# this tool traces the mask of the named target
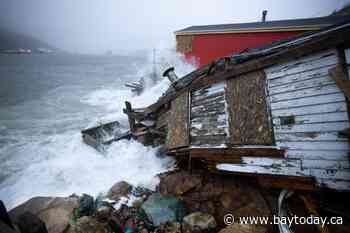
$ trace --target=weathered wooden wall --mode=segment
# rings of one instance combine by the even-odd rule
[[[189,115],[188,117],[189,101],[189,95],[187,91],[175,99],[171,103],[170,115],[168,117],[168,121],[171,122],[168,126],[168,132],[166,141],[166,145],[168,149],[172,149],[187,146],[189,145],[189,136],[188,123]]]
[[[191,122],[190,135],[191,145],[194,146],[210,147],[211,146],[226,146],[225,143],[227,142],[228,130],[228,121],[226,111],[225,88],[225,82],[221,82],[193,91],[191,94],[191,103],[190,124]]]
[[[236,145],[270,145],[273,143],[272,132],[272,128],[270,123],[266,101],[266,90],[265,92],[266,82],[264,71],[257,71],[234,78],[227,81],[227,99],[229,114],[230,143]]]
[[[328,71],[338,65],[339,59],[336,49],[310,55],[300,59],[273,66],[265,70],[267,77],[269,99],[271,110],[276,146],[286,149],[286,159],[277,159],[242,157],[243,164],[218,164],[217,169],[239,172],[314,177],[318,185],[341,190],[350,190],[349,142],[347,138],[341,135],[341,131],[350,127],[346,101],[343,94],[329,75]]]

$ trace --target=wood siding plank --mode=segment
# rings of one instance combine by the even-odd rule
[[[269,88],[277,88],[277,86],[278,86],[295,83],[295,82],[299,82],[316,78],[322,77],[328,74],[328,70],[333,67],[334,67],[334,64],[330,64],[332,65],[328,65],[321,67],[316,67],[307,71],[303,71],[295,74],[283,76],[273,79],[269,79]]]
[[[341,93],[340,91],[339,93],[339,88],[334,84],[328,84],[330,85],[316,86],[318,87],[305,88],[298,90],[290,92],[286,92],[273,95],[270,95],[271,102],[277,102],[286,100],[295,99],[313,96],[327,95],[328,94]]]
[[[346,112],[347,110],[346,103],[343,101],[339,102],[325,104],[322,104],[306,106],[296,107],[297,108],[281,109],[272,111],[272,115],[275,119],[276,118],[283,116],[288,116],[295,115],[293,116],[301,115],[305,115],[318,114],[325,113],[342,112]]]
[[[306,133],[282,133],[276,134],[276,141],[344,141],[348,141],[348,139],[343,137],[344,136],[340,136],[338,132],[308,132]]]
[[[330,78],[328,74],[327,75],[311,79],[305,80],[298,82],[289,83],[282,85],[269,88],[269,93],[271,96],[277,94],[281,93],[292,92],[309,88],[318,87],[326,85],[335,84],[335,81]]]
[[[332,122],[343,121],[347,121],[348,119],[348,113],[344,111],[345,112],[336,112],[316,114],[304,115],[294,116],[295,125],[296,124],[304,124],[319,123]],[[281,125],[281,118],[277,117],[276,117],[274,118],[273,119],[273,124],[276,125]]]
[[[282,109],[295,107],[299,107],[313,105],[321,104],[338,102],[345,101],[345,99],[344,94],[340,93],[336,93],[334,94],[330,94],[318,96],[307,97],[298,99],[294,99],[282,101],[271,103],[271,109],[273,110],[278,109]]]
[[[317,54],[313,54],[312,56],[307,56],[301,59],[293,60],[292,61],[273,66],[264,70],[269,74],[269,79],[273,79],[279,77],[293,74],[301,72],[303,72],[328,65],[334,65],[338,63],[337,52],[334,48],[330,50],[324,51]]]
[[[349,169],[350,167],[349,160],[342,160],[344,161],[338,160],[315,160],[303,159],[302,163],[302,167],[305,169],[309,168],[322,169]]]
[[[342,131],[350,127],[349,123],[350,122],[347,121],[343,122],[329,122],[325,123],[305,124],[284,125],[283,126],[277,125],[274,126],[274,130],[275,134],[282,133],[310,133],[317,132]]]
[[[349,154],[348,150],[342,150],[344,151],[338,150],[334,151],[316,150],[302,150],[290,149],[286,151],[286,158],[299,159],[322,160],[338,160],[342,161],[345,160],[349,160]]]

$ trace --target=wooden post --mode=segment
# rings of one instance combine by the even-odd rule
[[[128,116],[128,118],[130,130],[133,133],[135,130],[135,120],[131,115],[130,113],[132,112],[132,107],[130,102],[126,101],[125,103],[126,107],[126,111],[125,112]]]

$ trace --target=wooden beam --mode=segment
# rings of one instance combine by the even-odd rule
[[[313,192],[314,191],[318,191],[320,190],[315,184],[314,178],[310,177],[293,176],[275,175],[264,174],[250,173],[237,172],[223,171],[219,171],[216,167],[216,163],[212,163],[208,162],[208,169],[211,173],[223,175],[228,175],[245,177],[249,177],[256,180],[262,187],[271,188],[286,188],[292,190],[309,191]]]
[[[135,120],[132,116],[131,114],[132,112],[132,107],[130,102],[127,101],[125,102],[126,108],[124,112],[128,115],[128,119],[129,123],[130,131],[133,132],[135,131]]]
[[[264,187],[281,188],[286,188],[292,190],[314,191],[320,190],[316,187],[314,179],[310,177],[288,176],[266,175],[258,174],[254,174],[259,178],[257,178],[260,185]]]
[[[350,99],[350,81],[347,76],[342,65],[338,64],[336,67],[329,69],[329,74],[331,77],[336,83],[336,84],[348,99]]]
[[[213,160],[228,159],[235,157],[241,158],[242,156],[257,157],[280,158],[284,158],[285,156],[285,150],[278,149],[274,148],[263,148],[265,147],[257,148],[244,148],[240,147],[242,148],[192,148],[190,149],[190,153],[193,158],[203,158]]]

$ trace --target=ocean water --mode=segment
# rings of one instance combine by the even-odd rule
[[[173,162],[170,158],[158,154],[157,148],[146,147],[135,141],[125,140],[113,143],[104,156],[81,141],[80,130],[97,124],[114,120],[120,121],[125,129],[128,128],[126,115],[121,112],[127,99],[136,107],[144,107],[155,102],[168,87],[170,82],[162,78],[156,85],[149,85],[141,96],[135,96],[124,86],[124,82],[136,80],[152,71],[151,54],[112,56],[72,55],[65,54],[57,55],[0,55],[0,197],[10,209],[34,196],[66,196],[72,194],[88,193],[94,195],[106,191],[117,181],[124,180],[136,185],[140,185],[154,189],[158,182],[156,174],[171,169]],[[169,65],[174,65],[179,76],[186,74],[194,69],[192,65],[184,63],[180,56],[168,51],[159,55],[157,64],[158,74]]]

